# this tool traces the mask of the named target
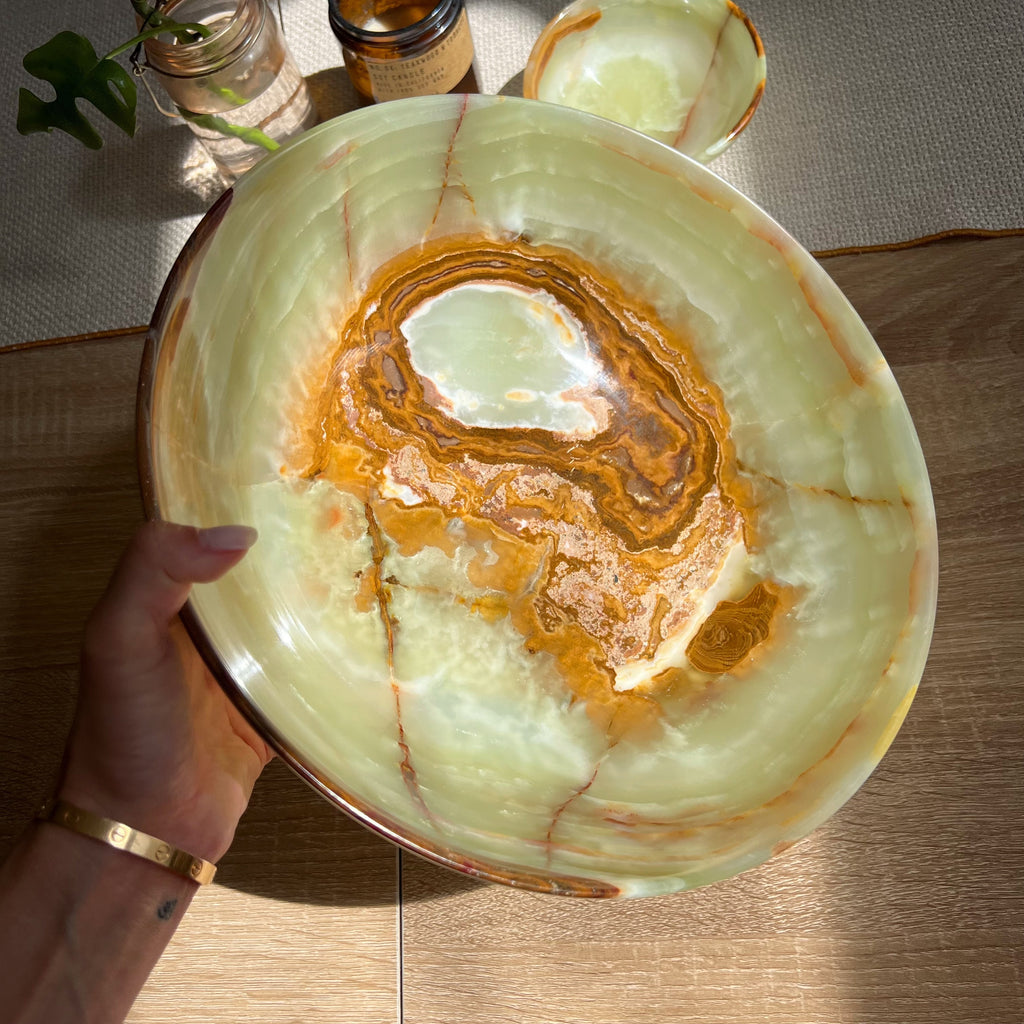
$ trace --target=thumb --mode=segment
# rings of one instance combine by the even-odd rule
[[[203,529],[150,520],[138,529],[123,555],[104,594],[98,603],[86,627],[83,652],[86,660],[116,663],[121,670],[144,671],[165,655],[169,625],[185,603],[193,583],[217,580],[239,561],[256,540],[256,530],[246,526],[225,526]]]

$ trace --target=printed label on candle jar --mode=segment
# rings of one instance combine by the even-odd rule
[[[474,52],[467,16],[464,10],[451,32],[436,46],[427,52],[406,59],[383,61],[366,58],[365,62],[375,101],[383,101],[421,95],[444,94],[454,88],[466,74],[472,64]]]

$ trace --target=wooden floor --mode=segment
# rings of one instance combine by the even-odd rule
[[[899,252],[834,257],[824,262],[872,330],[904,390],[929,463],[939,523],[941,575],[937,628],[921,691],[891,751],[863,789],[832,821],[786,855],[737,879],[694,893],[623,903],[586,903],[476,883],[398,851],[337,813],[275,762],[262,779],[214,887],[201,893],[130,1017],[135,1024],[312,1021],[405,1024],[618,1024],[624,1022],[736,1024],[1022,1024],[1024,1011],[1024,237],[952,241]],[[0,856],[51,789],[72,707],[78,637],[83,621],[140,512],[134,461],[134,393],[142,342],[138,335],[0,354]]]

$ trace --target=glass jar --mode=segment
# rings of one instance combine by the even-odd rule
[[[199,23],[210,29],[210,35],[184,42],[168,32],[145,42],[147,66],[153,70],[176,109],[207,149],[226,181],[231,182],[279,144],[315,124],[316,115],[306,84],[289,54],[277,22],[264,0],[172,0],[160,7],[160,15],[181,23]]]
[[[377,102],[413,96],[458,92],[479,92],[473,63],[474,50],[463,0],[343,0],[329,0],[329,22],[342,47],[345,64],[356,91],[365,102]]]

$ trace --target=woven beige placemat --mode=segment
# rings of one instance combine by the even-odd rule
[[[1024,227],[1024,6],[1020,0],[937,4],[929,0],[842,0],[814,6],[799,0],[750,0],[743,5],[761,33],[767,54],[768,80],[764,101],[744,134],[712,167],[751,197],[812,251],[890,244],[956,229],[995,231]],[[187,236],[216,195],[218,184],[185,126],[164,120],[140,95],[140,129],[134,140],[105,129],[105,149],[93,153],[60,133],[23,138],[14,131],[17,88],[38,85],[21,68],[21,56],[63,28],[75,29],[105,50],[131,35],[133,22],[129,0],[50,0],[9,10],[0,43],[0,94],[7,97],[0,135],[7,174],[0,196],[6,239],[0,251],[0,346],[142,324],[148,320],[166,273]],[[512,91],[537,33],[562,5],[561,0],[467,0],[484,92]],[[287,38],[302,71],[314,79],[328,105],[346,105],[344,77],[326,70],[340,66],[340,51],[327,23],[325,0],[282,0]]]

